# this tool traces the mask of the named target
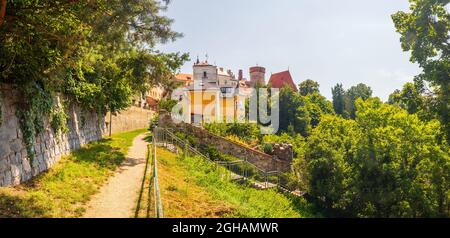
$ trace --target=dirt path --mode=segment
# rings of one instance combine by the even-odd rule
[[[139,190],[140,190],[145,167],[147,148],[147,143],[143,140],[146,135],[142,134],[135,138],[133,142],[133,146],[130,148],[126,159],[116,172],[115,175],[110,178],[106,185],[101,188],[99,193],[93,197],[89,203],[85,213],[83,217],[88,218],[128,218],[133,217]]]

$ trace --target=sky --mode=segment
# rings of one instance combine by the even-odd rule
[[[183,38],[157,47],[164,52],[182,52],[190,54],[191,61],[186,63],[181,69],[181,73],[192,73],[192,66],[198,55],[201,61],[208,55],[209,62],[225,68],[233,70],[236,74],[239,69],[244,69],[244,76],[248,78],[248,68],[257,65],[266,67],[266,81],[272,73],[290,70],[296,84],[310,78],[320,83],[321,94],[331,99],[331,88],[338,83],[342,83],[346,89],[359,83],[365,83],[373,89],[374,95],[386,100],[391,93],[420,73],[419,67],[409,61],[410,53],[402,51],[399,40],[400,36],[395,29],[390,15],[400,10],[408,10],[409,4],[407,0],[240,0],[172,0],[167,11],[162,13],[175,20],[173,30],[183,33]]]

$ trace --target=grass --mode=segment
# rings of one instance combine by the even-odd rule
[[[158,160],[159,178],[164,208],[165,217],[190,218],[226,217],[241,218],[286,218],[309,217],[314,216],[311,208],[304,199],[282,194],[274,190],[259,190],[224,179],[214,168],[214,164],[199,158],[193,158],[181,159],[174,154],[164,149],[159,149],[157,154]]]
[[[131,147],[133,139],[140,134],[144,133],[146,129],[117,134],[97,142],[91,143],[63,158],[51,169],[28,182],[19,186],[12,188],[0,188],[0,217],[80,217],[85,211],[84,205],[88,202],[92,195],[98,192],[100,187],[106,182],[109,176],[113,174],[115,170],[124,160],[129,147]]]

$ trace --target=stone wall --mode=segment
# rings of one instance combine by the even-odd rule
[[[139,107],[133,106],[128,109],[117,114],[112,116],[112,134],[140,129],[144,128],[148,128],[150,120],[153,114],[153,112],[149,110]],[[106,125],[105,135],[109,135],[110,116],[109,112],[105,117],[105,121]]]
[[[65,135],[58,135],[54,133],[49,124],[48,120],[45,121],[45,128],[44,132],[37,136],[34,141],[34,147],[35,155],[34,159],[28,158],[26,147],[23,142],[23,138],[18,119],[16,115],[18,100],[21,100],[16,90],[13,90],[10,85],[0,85],[1,126],[0,127],[0,186],[4,186],[17,185],[47,170],[59,160],[61,156],[69,153],[73,150],[79,149],[84,144],[101,139],[105,128],[104,118],[99,116],[93,112],[87,112],[76,106],[72,106],[66,109],[69,117],[68,122],[69,132]]]
[[[282,143],[281,144],[277,143],[271,143],[273,150],[271,154],[272,155],[276,156],[279,159],[285,161],[289,161],[287,162],[292,163],[293,157],[293,148],[292,144]]]
[[[286,172],[291,170],[291,160],[281,160],[274,156],[266,154],[262,152],[240,144],[219,136],[213,134],[204,129],[185,123],[180,123],[174,124],[169,114],[165,113],[160,113],[160,119],[159,126],[172,128],[172,129],[193,135],[198,139],[200,144],[213,146],[222,153],[228,154],[241,159],[246,160],[265,172],[276,171]]]

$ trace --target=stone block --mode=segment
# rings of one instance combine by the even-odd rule
[[[7,143],[2,142],[1,144],[0,142],[0,159],[5,158],[6,158],[10,155],[11,151],[9,144]]]
[[[11,171],[6,171],[5,174],[5,176],[3,180],[4,180],[4,186],[8,186],[12,184],[12,180]]]
[[[22,162],[23,169],[25,173],[29,173],[33,170],[31,168],[30,163],[27,159],[23,159]]]
[[[10,170],[10,165],[6,159],[0,159],[0,173],[4,173],[6,171]]]

